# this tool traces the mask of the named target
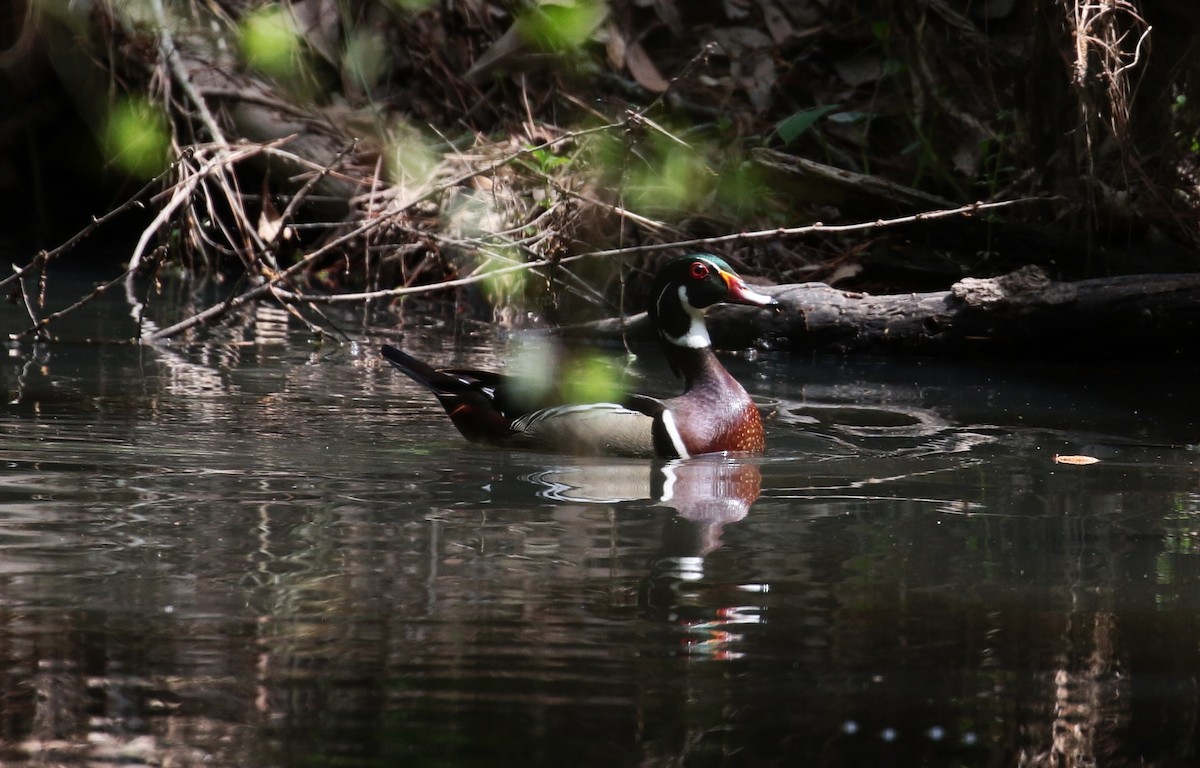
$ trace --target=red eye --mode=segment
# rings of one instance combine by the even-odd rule
[[[705,280],[710,274],[710,269],[708,265],[703,262],[692,262],[690,269],[690,277],[696,280]]]

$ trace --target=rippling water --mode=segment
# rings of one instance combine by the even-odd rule
[[[158,349],[62,342],[6,346],[0,417],[0,756],[6,764],[297,765],[1192,765],[1196,759],[1200,656],[1200,509],[1193,444],[1200,429],[1191,364],[1080,367],[774,357],[729,363],[768,412],[769,455],[760,459],[708,458],[678,463],[565,459],[467,446],[426,396],[383,365],[373,350],[392,331],[368,328],[357,345],[318,345],[280,316],[264,313],[267,343],[224,341]],[[495,365],[506,342],[487,336],[454,341],[410,328],[405,344],[442,363]],[[653,383],[668,375],[646,353],[636,369]],[[1056,453],[1101,458],[1090,467],[1055,464]]]

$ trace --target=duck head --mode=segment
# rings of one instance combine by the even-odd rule
[[[725,260],[712,254],[694,254],[673,259],[663,266],[652,285],[648,313],[662,340],[671,348],[700,349],[710,347],[711,342],[704,319],[706,310],[713,305],[724,303],[766,307],[773,307],[778,304],[774,298],[752,290]]]

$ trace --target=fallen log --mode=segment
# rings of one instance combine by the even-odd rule
[[[1200,274],[1137,275],[1069,282],[1053,282],[1040,267],[1025,267],[1009,274],[993,278],[970,278],[959,281],[946,291],[876,296],[837,290],[822,284],[783,285],[773,293],[785,310],[775,319],[741,311],[734,318],[744,331],[758,331],[740,338],[762,338],[774,346],[791,350],[892,351],[945,354],[1100,355],[1182,354],[1200,351]],[[746,328],[746,323],[759,324],[760,328]]]
[[[1029,266],[999,277],[962,279],[946,291],[881,295],[844,291],[817,282],[758,288],[773,295],[781,306],[775,315],[747,307],[717,307],[709,327],[715,347],[727,349],[755,348],[792,351],[893,352],[944,355],[1009,355],[1090,358],[1118,356],[1181,355],[1200,353],[1200,274],[1135,275],[1067,282],[1052,281],[1041,268]],[[649,326],[640,315],[623,323],[608,321],[590,327],[602,335],[647,335]]]

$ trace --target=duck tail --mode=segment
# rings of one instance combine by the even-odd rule
[[[470,441],[504,445],[511,435],[512,416],[507,415],[495,399],[495,391],[502,377],[492,372],[451,369],[439,370],[389,344],[381,347],[381,355],[398,370],[433,393],[446,411],[454,425]]]
[[[382,356],[396,368],[416,382],[433,391],[438,391],[437,379],[444,376],[428,364],[414,357],[391,345],[382,345],[381,350]]]

